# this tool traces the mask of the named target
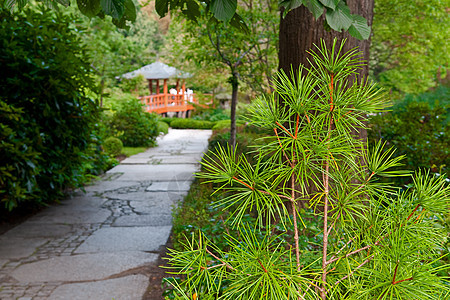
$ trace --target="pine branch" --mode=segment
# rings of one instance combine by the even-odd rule
[[[214,258],[219,261],[229,269],[232,271],[236,271],[235,270],[232,266],[225,262],[221,259],[215,255],[210,251],[209,250],[206,246],[205,248],[205,251],[209,254]]]
[[[338,284],[352,275],[360,268],[369,262],[374,258],[374,254],[373,254],[370,256],[358,266],[351,272],[337,281],[336,280],[335,285],[337,285]]]

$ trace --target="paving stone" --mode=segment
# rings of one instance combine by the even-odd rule
[[[172,208],[176,206],[182,198],[171,198],[169,193],[164,194],[164,198],[160,197],[156,198],[146,201],[130,201],[130,205],[135,213],[140,215],[151,214],[171,214]]]
[[[133,300],[142,299],[148,284],[148,277],[141,275],[133,275],[125,277],[95,282],[67,284],[57,287],[48,299],[51,300],[65,300],[69,299],[74,300],[84,300],[88,299],[103,300],[109,300],[113,299],[120,300]]]
[[[135,181],[125,181],[121,180],[121,181],[117,180],[113,179],[115,180],[103,181],[97,181],[94,185],[86,186],[85,189],[86,191],[93,192],[102,193],[107,191],[111,191],[122,188],[130,187],[138,185],[139,187],[139,183]]]
[[[37,223],[43,223],[50,224],[48,223],[69,224],[103,223],[111,214],[109,210],[100,208],[99,203],[97,206],[83,205],[81,202],[79,205],[75,205],[71,204],[69,205],[53,206],[43,211],[29,219],[28,222]]]
[[[69,233],[71,229],[72,229],[70,225],[56,224],[41,224],[37,225],[30,222],[26,222],[17,226],[9,231],[2,235],[2,238],[15,238],[19,237],[24,238],[37,238],[37,237],[41,238],[62,237]]]
[[[174,181],[166,181],[152,182],[152,184],[146,188],[147,193],[148,192],[185,192],[189,191],[192,181],[190,180],[178,180]]]
[[[45,238],[6,238],[0,235],[0,259],[15,259],[24,258],[29,256],[35,252],[37,248],[48,242],[49,240]]]
[[[161,245],[165,245],[170,234],[171,226],[159,226],[157,227],[118,227],[102,228],[92,234],[75,252],[76,253],[114,252],[125,251],[156,251]]]
[[[187,192],[148,192],[144,191],[142,192],[138,192],[120,193],[112,192],[106,194],[108,198],[113,200],[134,201],[139,201],[153,203],[157,203],[171,201],[168,207],[169,209],[173,201],[178,201],[183,199]],[[105,206],[109,205],[105,202]],[[153,206],[155,205],[150,205]]]
[[[139,215],[130,215],[118,217],[111,226],[122,227],[146,226],[172,226],[172,214],[165,214],[159,213],[161,214]]]
[[[8,262],[8,260],[4,259],[2,259],[0,258],[0,270],[3,266],[4,265]],[[1,245],[0,248],[1,250]],[[0,240],[1,242],[1,238]]]
[[[117,180],[122,180],[127,181],[131,180],[140,181],[162,181],[193,180],[193,173],[200,171],[200,166],[189,164],[183,164],[183,161],[178,164],[166,165],[119,165],[106,172],[111,173],[115,173],[119,172],[124,174]]]
[[[112,279],[107,278],[144,265],[156,263],[158,255],[146,252],[159,250],[160,246],[166,244],[171,230],[171,211],[185,196],[193,179],[193,173],[199,171],[200,167],[198,163],[207,147],[211,130],[177,130],[169,129],[169,134],[157,139],[159,146],[129,158],[102,176],[100,180],[85,188],[88,193],[77,192],[70,198],[37,214],[21,225],[0,236],[0,267],[3,272],[0,276],[0,282],[15,282],[0,292],[0,300],[16,299],[20,297],[33,297],[33,300],[46,299],[80,299],[111,300],[142,299],[147,287],[149,279],[143,275],[133,275]],[[72,231],[75,235],[70,237]]]
[[[15,270],[11,272],[11,276],[20,282],[27,282],[31,283],[35,282],[72,281],[97,280],[106,278],[112,275],[147,264],[156,262],[158,255],[156,254],[132,251],[117,253],[105,253],[85,254],[51,258],[49,259],[28,264],[22,265]]]

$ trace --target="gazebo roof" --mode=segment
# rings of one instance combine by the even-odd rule
[[[121,75],[121,77],[128,79],[133,78],[141,74],[147,79],[161,79],[178,78],[182,79],[192,77],[192,74],[179,70],[174,67],[172,67],[160,62],[155,62],[145,66],[137,70]]]

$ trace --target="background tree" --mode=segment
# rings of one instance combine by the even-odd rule
[[[77,27],[84,29],[80,35],[88,50],[92,59],[91,65],[98,77],[99,85],[99,90],[102,99],[105,89],[117,85],[116,77],[122,74],[139,68],[148,63],[155,57],[163,43],[163,38],[159,33],[157,22],[149,15],[139,9],[137,13],[136,21],[130,25],[129,30],[119,29],[111,23],[112,18],[108,16],[103,19],[97,18],[89,18],[80,14],[78,10],[74,9],[70,9],[71,12],[80,15]]]
[[[253,1],[247,1],[244,6],[239,8],[239,12],[242,19],[249,27],[241,23],[241,27],[232,26],[227,23],[211,20],[210,15],[207,10],[200,10],[201,17],[197,17],[196,22],[187,19],[184,28],[191,35],[179,41],[185,45],[184,56],[200,66],[211,65],[218,67],[218,63],[224,66],[229,76],[227,82],[232,86],[231,101],[231,127],[230,144],[235,145],[236,137],[236,111],[239,83],[244,82],[257,91],[262,92],[265,87],[269,86],[269,80],[276,68],[274,58],[277,40],[276,35],[277,23],[276,7],[273,3],[269,8],[264,5],[271,3],[253,3]]]
[[[374,18],[370,65],[371,73],[380,85],[390,89],[395,93],[403,93],[418,94],[438,85],[441,81],[445,81],[444,77],[449,75],[448,71],[450,56],[447,42],[449,29],[448,6],[444,1],[435,0],[425,1],[413,1],[395,0],[391,1],[377,0],[375,4],[375,11]]]
[[[90,18],[95,17],[103,18],[107,15],[112,17],[112,22],[119,28],[129,28],[130,22],[134,22],[136,19],[136,8],[135,3],[131,0],[76,0],[76,4],[80,12]],[[28,4],[29,0],[1,0],[1,6],[9,10],[13,11],[17,9],[21,10]],[[35,2],[44,4],[49,7],[58,10],[60,5],[68,8],[71,4],[71,0],[58,0],[54,1],[42,0],[38,0]]]

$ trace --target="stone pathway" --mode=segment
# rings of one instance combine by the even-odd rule
[[[199,170],[199,161],[206,150],[211,131],[207,130],[170,130],[168,134],[158,141],[159,146],[126,159],[119,165],[109,170],[101,180],[86,188],[86,193],[78,192],[72,197],[57,205],[48,208],[0,236],[0,300],[18,299],[25,300],[57,299],[84,300],[133,300],[142,299],[149,283],[149,278],[142,269],[156,263],[159,255],[158,250],[166,244],[171,230],[171,210],[186,194],[193,179],[193,173]]]

